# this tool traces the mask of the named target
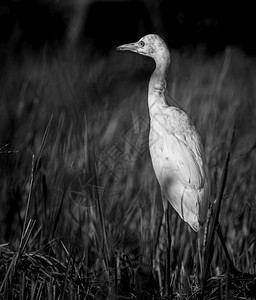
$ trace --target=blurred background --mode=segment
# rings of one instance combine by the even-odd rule
[[[253,13],[253,6],[248,4],[240,5],[241,4],[224,5],[220,2],[208,3],[198,1],[191,3],[163,0],[159,1],[127,0],[98,1],[94,0],[51,0],[39,0],[35,1],[29,0],[2,0],[0,8],[1,24],[0,34],[1,40],[1,57],[4,57],[4,52],[15,54],[21,53],[26,48],[38,52],[46,43],[54,49],[76,43],[80,46],[91,43],[96,50],[107,54],[116,45],[125,41],[135,40],[148,33],[157,33],[163,36],[172,48],[180,48],[202,44],[212,53],[222,49],[228,45],[234,45],[242,47],[248,53],[255,53],[256,48],[253,36],[253,31],[255,27],[255,19]]]
[[[8,248],[17,252],[26,213],[36,222],[26,245],[27,252],[38,251],[67,263],[67,253],[75,262],[79,278],[87,278],[88,285],[81,287],[81,292],[87,289],[94,297],[98,292],[104,300],[107,293],[106,283],[114,278],[117,295],[126,295],[131,292],[140,295],[146,291],[152,296],[157,294],[163,285],[165,246],[161,238],[162,203],[159,188],[152,167],[148,149],[149,118],[147,104],[147,85],[154,66],[153,60],[131,53],[115,52],[116,45],[136,41],[148,33],[157,33],[165,40],[171,50],[172,58],[168,80],[168,92],[190,116],[195,123],[205,147],[211,180],[211,202],[215,199],[232,129],[237,127],[220,219],[227,245],[235,264],[241,271],[255,273],[256,255],[255,239],[256,149],[256,48],[254,33],[256,20],[253,7],[246,3],[226,5],[216,2],[193,2],[161,0],[106,1],[80,0],[1,0],[0,8],[0,244],[9,243]],[[196,236],[173,210],[170,217],[172,242],[171,253],[172,288],[181,294],[190,292],[196,287],[194,261],[197,251]],[[210,275],[219,275],[228,267],[219,242],[216,239]],[[44,283],[50,292],[55,283],[47,279]],[[25,285],[28,290],[31,286],[28,272]],[[73,274],[70,278],[71,289],[77,287],[77,282],[73,285]],[[18,273],[21,278],[29,268],[25,268]],[[106,275],[106,271],[114,268],[117,272]],[[3,267],[0,276],[5,276]]]

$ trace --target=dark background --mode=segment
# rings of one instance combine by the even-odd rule
[[[149,117],[147,99],[148,82],[154,67],[153,60],[133,53],[113,51],[117,45],[135,41],[148,33],[158,33],[172,50],[172,61],[166,81],[169,95],[185,110],[195,124],[203,142],[210,171],[211,203],[217,197],[220,187],[224,182],[222,172],[225,167],[225,157],[230,157],[227,179],[219,219],[232,260],[241,272],[256,274],[256,217],[256,152],[256,68],[254,35],[255,9],[242,3],[225,7],[217,2],[204,4],[196,1],[189,5],[183,1],[158,0],[110,1],[76,0],[7,0],[0,2],[0,262],[0,275],[6,282],[4,299],[27,297],[33,293],[35,298],[50,298],[41,294],[54,292],[57,297],[66,297],[63,292],[85,292],[87,297],[102,299],[110,298],[110,282],[106,277],[106,261],[109,261],[118,296],[129,299],[133,294],[139,299],[151,299],[159,297],[161,288],[153,282],[165,277],[163,261],[166,254],[165,243],[161,241],[163,211],[160,188],[155,177],[148,148]],[[185,297],[193,296],[199,281],[195,255],[199,252],[196,237],[173,209],[170,218],[171,252],[171,274],[173,289]],[[215,276],[208,283],[216,293],[231,292],[234,286],[228,290],[223,279],[226,275],[216,276],[230,270],[220,243],[215,239],[209,276]],[[249,292],[249,284],[234,277],[237,295],[241,290]],[[26,235],[21,235],[26,221],[36,219],[35,228],[27,226]],[[231,136],[235,125],[235,141],[229,154]],[[157,277],[155,271],[160,268],[164,271]],[[254,298],[253,287],[247,298]]]
[[[161,0],[163,1],[84,1],[88,3],[82,8],[87,10],[83,17],[83,22],[75,42],[81,45],[89,41],[95,49],[106,54],[119,43],[132,41],[148,33],[158,33],[166,39],[169,46],[176,48],[191,47],[202,45],[211,53],[224,49],[228,45],[240,46],[246,53],[256,54],[256,47],[254,35],[255,19],[253,6],[240,2],[225,6],[216,2],[208,3]],[[0,32],[1,56],[8,54],[19,54],[25,49],[31,49],[36,52],[46,44],[53,50],[66,44],[66,33],[77,8],[74,1],[13,0],[11,1],[1,1],[0,8]]]

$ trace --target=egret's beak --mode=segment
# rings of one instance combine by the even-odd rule
[[[136,52],[138,51],[138,47],[137,43],[128,43],[130,44],[125,44],[117,47],[116,50],[119,51],[129,51]]]

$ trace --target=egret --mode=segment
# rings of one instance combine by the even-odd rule
[[[148,89],[148,104],[150,120],[149,143],[149,147],[153,168],[161,189],[167,235],[167,251],[166,282],[167,296],[169,293],[169,285],[170,279],[168,269],[170,266],[169,251],[170,253],[168,211],[168,201],[186,223],[187,222],[194,231],[198,232],[202,227],[206,220],[209,203],[210,188],[209,173],[205,153],[200,136],[197,131],[194,124],[186,113],[175,105],[169,105],[166,80],[168,69],[170,62],[170,53],[166,44],[157,34],[150,34],[143,37],[138,41],[134,43],[125,44],[116,48],[120,51],[130,51],[153,58],[155,62],[155,69],[150,78]],[[217,221],[218,227],[217,232],[225,252],[230,268],[234,274],[239,274],[230,257],[222,235],[218,220]],[[204,271],[204,275],[207,274],[207,266]]]
[[[193,230],[197,232],[205,222],[208,208],[209,198],[209,178],[204,149],[199,135],[194,125],[188,115],[181,109],[173,105],[169,105],[167,99],[167,88],[166,79],[170,61],[170,53],[166,44],[157,34],[150,34],[143,37],[138,41],[134,43],[125,44],[116,48],[120,51],[130,51],[153,58],[155,62],[155,69],[150,78],[148,89],[148,104],[150,120],[149,143],[149,147],[153,168],[161,189],[166,227],[167,255],[165,288],[166,295],[169,296],[170,270],[170,240],[168,214],[168,201],[173,207],[183,220],[189,224]]]
[[[167,97],[167,86],[166,81],[167,73],[170,62],[170,53],[166,44],[157,34],[150,34],[141,38],[138,42],[125,44],[116,48],[120,51],[130,51],[153,58],[155,62],[155,69],[150,78],[148,89],[148,104],[150,120],[149,147],[153,168],[161,189],[164,209],[166,213],[169,202],[178,213],[182,219],[190,225],[193,230],[197,232],[206,219],[209,200],[209,177],[205,154],[201,139],[193,123],[187,114],[179,108],[168,104]]]

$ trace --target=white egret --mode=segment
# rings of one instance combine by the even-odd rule
[[[201,225],[205,222],[207,213],[209,198],[209,183],[208,170],[203,147],[200,136],[191,120],[185,112],[174,106],[169,106],[167,102],[166,85],[166,81],[167,73],[170,61],[170,53],[166,44],[158,35],[150,34],[143,37],[137,42],[118,46],[117,50],[123,51],[128,50],[154,59],[156,67],[149,81],[148,94],[148,103],[150,119],[149,147],[154,171],[161,188],[164,208],[166,213],[168,205],[166,198],[186,223],[188,223],[194,231],[198,231]]]
[[[167,254],[166,277],[166,286],[167,296],[169,292],[170,275],[168,270],[170,267],[170,253],[168,213],[168,201],[173,207],[183,220],[189,224],[193,230],[197,232],[202,226],[206,220],[209,203],[210,184],[209,181],[209,173],[206,161],[205,153],[200,136],[188,115],[181,109],[173,105],[169,105],[167,100],[166,83],[167,72],[170,62],[170,53],[166,44],[158,35],[150,34],[143,37],[137,42],[118,46],[117,50],[124,51],[128,50],[154,59],[156,67],[149,81],[148,94],[148,102],[150,121],[149,146],[153,167],[158,181],[161,188],[167,235]],[[221,232],[217,218],[217,232],[225,252],[231,270],[235,275],[240,273],[235,267],[230,257]],[[209,267],[209,260],[202,274],[205,276]]]

